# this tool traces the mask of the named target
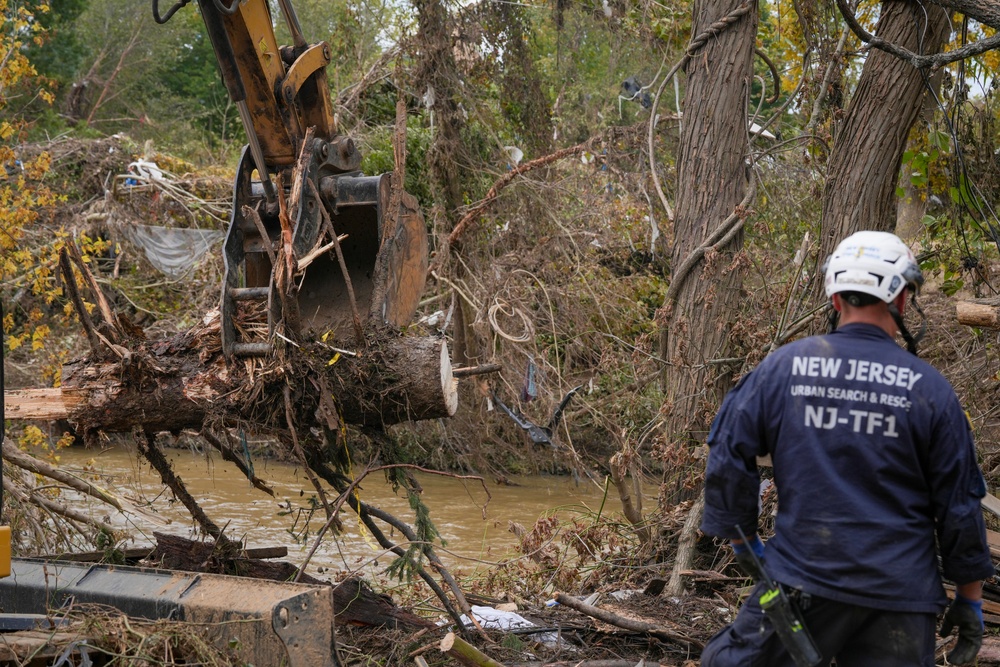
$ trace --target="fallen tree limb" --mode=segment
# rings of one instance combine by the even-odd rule
[[[665,640],[680,644],[687,649],[695,649],[700,650],[704,648],[702,643],[681,633],[648,622],[625,618],[614,613],[586,603],[574,597],[558,591],[554,597],[556,601],[565,606],[596,619],[627,630],[649,634]]]
[[[348,499],[349,504],[380,545],[400,557],[405,557],[406,553],[403,548],[391,542],[372,520],[372,516],[367,511],[367,506],[352,495]],[[462,619],[448,599],[445,593],[438,584],[425,569],[421,567],[416,572],[435,594],[442,603],[446,611],[456,623],[459,628],[463,627]]]
[[[498,364],[485,364],[473,367],[454,368],[453,373],[454,377],[461,378],[498,372],[502,370],[502,365]]]
[[[502,663],[497,662],[476,648],[453,633],[448,633],[441,641],[439,647],[441,652],[467,667],[505,667]]]
[[[108,491],[48,463],[27,454],[5,439],[2,446],[3,458],[25,470],[49,478],[81,493],[102,501],[120,511],[125,511],[125,503],[119,498]]]
[[[961,301],[956,304],[956,316],[959,323],[968,326],[993,329],[1000,329],[1000,299],[983,299],[975,301]]]
[[[35,505],[41,509],[50,513],[59,515],[73,522],[89,526],[97,532],[112,536],[113,532],[110,527],[93,517],[68,506],[50,499],[32,490],[26,492],[17,487],[10,478],[3,476],[4,490],[20,502],[24,504],[30,503]]]
[[[100,338],[98,336],[93,322],[81,296],[73,273],[68,252],[64,247],[59,255],[59,266],[62,273],[62,280],[79,316],[86,335],[90,344],[91,352],[96,356],[101,355],[103,349]]]
[[[470,606],[457,582],[441,561],[429,543],[424,543],[421,550],[451,590],[462,611],[473,625],[482,633],[482,627],[474,616]],[[409,526],[387,512],[362,502],[361,507],[370,515],[380,519],[398,530],[412,543],[418,543],[418,537]]]
[[[151,433],[145,433],[143,438],[138,439],[139,448],[142,454],[159,473],[162,481],[191,514],[203,532],[223,544],[228,543],[221,530],[205,513],[187,490],[180,477],[176,475],[169,463],[155,444],[155,436]]]
[[[683,572],[691,569],[693,565],[698,533],[705,506],[704,494],[700,494],[691,507],[678,539],[677,553],[668,586],[668,595],[672,597],[680,597],[684,592],[684,577]]]

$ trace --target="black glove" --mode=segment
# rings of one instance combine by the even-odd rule
[[[958,639],[955,646],[949,653],[947,657],[949,663],[960,665],[970,663],[974,661],[981,647],[984,630],[981,601],[972,601],[958,595],[948,608],[944,616],[939,634],[942,638],[951,635],[956,626],[958,630]]]
[[[764,573],[760,571],[754,558],[755,554],[758,560],[762,560],[764,555],[764,545],[759,536],[755,534],[745,542],[737,543],[730,543],[734,550],[735,558],[739,566],[746,574],[752,578],[755,583],[764,578]]]

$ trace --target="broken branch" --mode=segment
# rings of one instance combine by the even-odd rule
[[[700,642],[683,634],[646,622],[622,617],[612,612],[593,606],[565,593],[557,592],[554,597],[557,602],[586,615],[609,624],[628,630],[650,634],[660,638],[678,643],[689,649],[701,650],[703,646]]]
[[[502,663],[497,662],[455,634],[450,632],[441,641],[439,647],[440,651],[467,667],[505,667]]]

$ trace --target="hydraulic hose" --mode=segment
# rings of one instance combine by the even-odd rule
[[[192,0],[179,0],[169,9],[165,15],[161,16],[159,12],[159,0],[152,0],[152,9],[155,22],[162,25],[169,21],[172,16],[180,9],[189,3]],[[218,11],[225,15],[232,15],[238,10],[239,6],[240,0],[232,0],[231,7],[226,7],[221,0],[213,0],[213,4]]]
[[[152,9],[154,21],[158,24],[164,24],[169,21],[172,16],[180,9],[190,2],[190,0],[180,0],[173,5],[167,12],[165,15],[161,16],[159,12],[159,0],[152,0]]]

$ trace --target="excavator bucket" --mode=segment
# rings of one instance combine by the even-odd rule
[[[283,240],[280,216],[262,214],[263,194],[252,176],[254,165],[245,152],[235,183],[233,214],[224,247],[225,271],[222,305],[223,350],[229,356],[254,356],[268,353],[270,335],[279,323],[297,328],[297,333],[313,336],[327,334],[327,340],[353,340],[355,313],[362,327],[373,321],[404,327],[412,318],[423,289],[428,263],[427,231],[415,197],[401,191],[395,215],[390,214],[392,194],[391,175],[365,176],[359,172],[336,173],[323,156],[336,152],[324,141],[317,139],[308,168],[298,171],[299,182],[287,188],[292,247],[300,273],[295,283],[296,314],[284,312],[271,259],[279,256]],[[240,301],[265,302],[268,315],[267,335],[259,328],[255,337],[237,329],[235,322]],[[334,234],[340,239],[335,246],[331,238]]]
[[[89,604],[113,607],[132,617],[154,620],[171,619],[198,625],[204,628],[204,637],[222,648],[234,651],[245,664],[297,667],[337,667],[332,587],[128,566],[90,565],[71,562],[13,558],[11,577],[0,580],[0,611],[9,614],[57,614],[56,610]]]
[[[307,267],[297,296],[303,331],[314,334],[333,332],[335,338],[348,338],[352,331],[352,316],[356,306],[363,323],[368,320],[382,321],[400,327],[409,323],[415,311],[422,291],[427,270],[427,236],[423,218],[413,197],[404,192],[395,216],[390,216],[391,174],[377,176],[342,176],[329,179],[323,186],[335,234],[347,236],[340,244],[350,282],[349,287],[334,252],[328,252]]]

